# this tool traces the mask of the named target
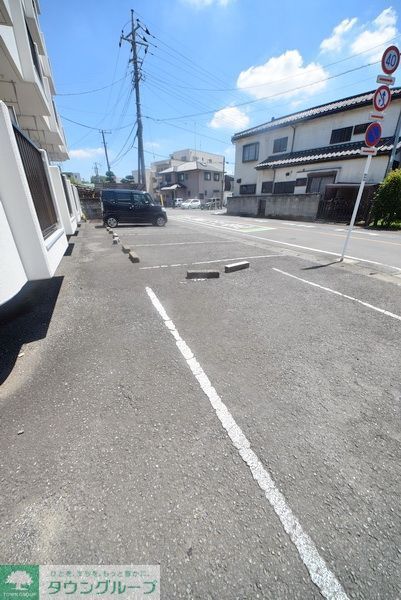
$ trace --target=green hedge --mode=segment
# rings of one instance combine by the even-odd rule
[[[391,171],[380,185],[374,197],[374,200],[371,217],[376,227],[380,221],[384,227],[390,227],[392,223],[401,221],[401,169],[396,169],[398,170]]]

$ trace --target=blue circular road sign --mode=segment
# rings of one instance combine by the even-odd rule
[[[368,127],[365,133],[365,142],[367,146],[371,147],[376,145],[380,139],[382,134],[382,130],[381,125],[377,122],[372,122]]]

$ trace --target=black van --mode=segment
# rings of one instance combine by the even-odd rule
[[[102,190],[101,199],[102,210],[104,223],[110,227],[116,227],[121,223],[151,223],[160,227],[165,225],[167,221],[167,215],[165,210],[162,206],[155,204],[150,194],[139,190],[121,189],[107,189]]]

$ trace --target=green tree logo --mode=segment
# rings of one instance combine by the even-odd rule
[[[22,570],[11,571],[6,580],[6,584],[14,584],[16,590],[24,590],[28,588],[33,582],[31,577],[26,571]]]

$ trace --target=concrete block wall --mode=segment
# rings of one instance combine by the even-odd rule
[[[320,194],[286,194],[282,195],[272,195],[266,197],[265,217],[311,221],[316,219],[320,198]]]
[[[227,199],[227,215],[252,216],[258,216],[259,211],[259,207],[261,196],[234,196]]]

